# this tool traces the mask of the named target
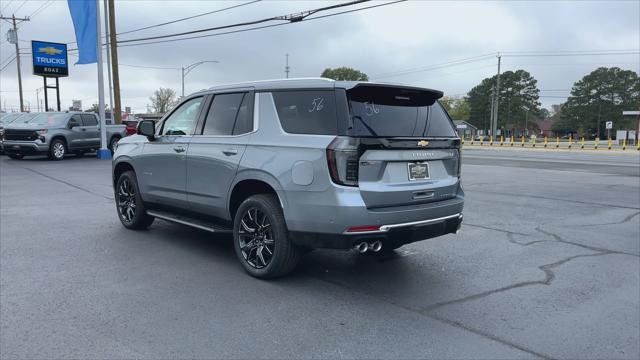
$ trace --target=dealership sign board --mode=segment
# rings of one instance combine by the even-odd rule
[[[68,65],[67,48],[66,44],[37,41],[32,41],[33,73],[35,75],[50,77],[64,77],[68,76]]]

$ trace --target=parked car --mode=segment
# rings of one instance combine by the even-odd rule
[[[73,153],[80,155],[100,148],[100,128],[98,118],[94,113],[64,112],[47,112],[37,114],[25,122],[17,121],[5,127],[2,139],[4,150],[11,159],[20,159],[27,155],[47,154],[51,160],[62,160],[67,153]],[[113,149],[118,140],[126,136],[125,125],[106,125],[109,148]]]
[[[23,113],[2,113],[0,117],[0,154],[4,154],[4,146],[3,141],[4,129],[5,125],[22,123],[26,122],[38,114],[39,113],[27,113],[21,112]]]
[[[114,155],[112,176],[118,218],[127,229],[146,229],[157,218],[217,233],[232,233],[236,255],[246,271],[254,277],[271,278],[292,272],[304,251],[316,248],[354,249],[361,253],[390,251],[405,244],[459,231],[462,220],[464,195],[460,180],[460,141],[452,121],[437,100],[444,94],[440,91],[396,85],[334,81],[326,79],[290,79],[215,87],[188,96],[158,123],[145,120],[138,125],[138,134],[120,140]]]
[[[126,120],[121,122],[126,126],[126,131],[127,135],[132,135],[136,134],[138,122],[140,122],[137,120]]]

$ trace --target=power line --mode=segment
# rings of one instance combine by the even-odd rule
[[[167,70],[181,70],[181,68],[173,67],[162,67],[152,66],[136,65],[119,63],[118,65],[120,66],[124,66],[138,68],[150,69]]]
[[[167,25],[203,16],[221,12],[248,5],[262,1],[260,0],[255,0],[249,2],[228,7],[208,12],[191,16],[178,19],[158,24],[148,26],[131,30],[126,31],[116,34],[118,35],[122,35],[130,33],[149,29],[153,28]]]
[[[176,39],[172,39],[153,41],[131,44],[117,45],[121,47],[138,46],[172,42],[194,39],[218,36],[237,33],[281,26],[293,24],[295,22],[288,22],[286,23],[282,23],[266,25],[224,32],[187,37]],[[344,11],[311,18],[306,18],[297,22],[309,21],[354,12],[385,6],[407,1],[408,0],[398,0],[385,3],[368,6],[352,10]],[[121,41],[117,42],[121,44]]]
[[[20,6],[13,11],[13,13],[15,13],[23,7],[29,0],[24,0],[20,5]]]
[[[28,16],[31,18],[32,18],[40,13],[50,6],[56,1],[54,0],[47,0],[30,15]]]
[[[366,2],[371,0],[357,0],[351,2],[309,10],[301,13],[265,18],[262,19],[233,24],[214,27],[200,29],[177,33],[154,36],[134,39],[129,39],[118,41],[118,43],[126,43],[143,41],[163,39],[174,37],[194,34],[213,31],[245,26],[254,25],[267,22],[275,21],[299,22],[308,16],[318,12],[348,6],[352,6],[361,3]]]
[[[4,10],[15,0],[9,0],[5,5],[0,11],[4,12]]]
[[[497,53],[492,53],[488,54],[480,55],[477,56],[449,61],[441,63],[424,66],[416,68],[412,68],[389,73],[385,73],[373,76],[371,77],[377,79],[391,77],[417,72],[429,71],[443,68],[447,67],[467,64],[475,62],[487,60],[497,55]]]

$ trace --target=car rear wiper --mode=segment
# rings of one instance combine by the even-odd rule
[[[361,116],[355,115],[351,117],[353,118],[351,119],[358,119],[362,124],[370,133],[372,135],[377,137],[378,135],[362,118]],[[353,122],[352,120],[351,129],[353,126]]]

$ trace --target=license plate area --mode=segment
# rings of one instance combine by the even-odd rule
[[[415,162],[411,163],[408,163],[408,177],[410,181],[422,180],[429,179],[429,167],[427,162]]]

